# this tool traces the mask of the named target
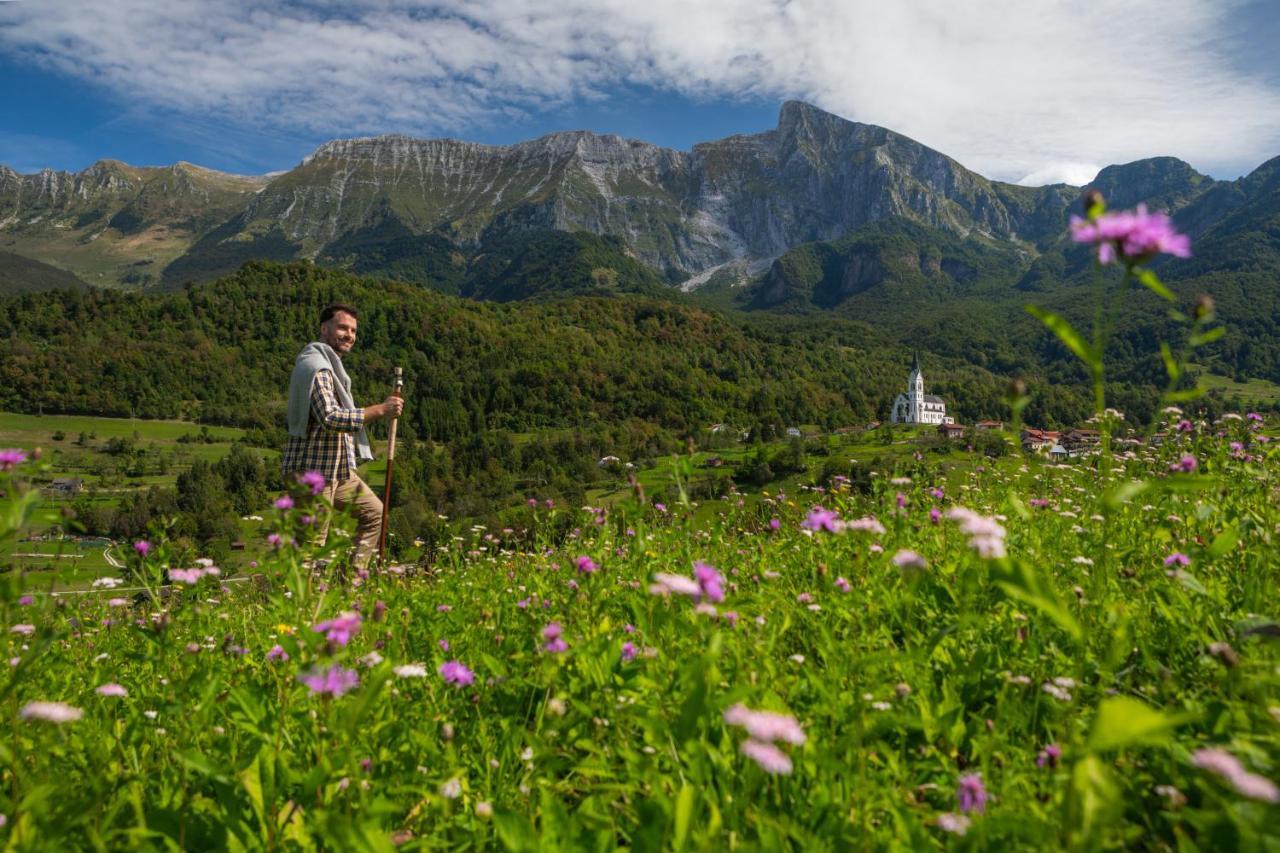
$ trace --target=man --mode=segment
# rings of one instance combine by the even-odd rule
[[[334,303],[320,313],[320,340],[309,343],[297,357],[290,384],[288,404],[288,439],[281,463],[287,481],[306,471],[319,471],[326,479],[325,497],[338,509],[354,508],[358,521],[355,562],[358,568],[367,568],[377,547],[383,508],[381,501],[355,471],[358,465],[373,459],[364,424],[380,418],[400,416],[404,401],[392,395],[381,403],[361,408],[354,405],[350,380],[340,358],[351,350],[356,340],[358,314],[354,307]],[[330,517],[325,513],[319,531],[319,544],[326,542]]]

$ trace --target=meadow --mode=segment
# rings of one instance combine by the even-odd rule
[[[708,522],[690,501],[659,505],[637,493],[607,510],[533,505],[508,529],[469,529],[426,575],[396,566],[364,576],[336,563],[321,574],[308,569],[307,519],[323,509],[299,492],[271,513],[279,546],[243,584],[198,563],[172,574],[173,594],[114,597],[109,589],[71,601],[26,594],[19,573],[3,577],[9,719],[0,802],[5,842],[19,848],[120,847],[255,849],[501,847],[509,849],[1044,848],[1267,849],[1280,828],[1280,679],[1277,675],[1277,455],[1258,421],[1235,416],[1213,425],[1174,416],[1163,444],[1119,443],[1113,465],[976,465],[961,474],[923,456],[900,456],[862,491],[844,484],[747,500],[730,493]],[[167,554],[162,542],[138,546],[120,580],[158,585]],[[6,489],[8,534],[38,502],[21,494],[28,461],[13,466]],[[677,483],[694,468],[686,456],[670,461]],[[574,527],[567,541],[550,538],[568,514]]]

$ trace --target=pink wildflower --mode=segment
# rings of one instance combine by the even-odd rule
[[[96,688],[95,692],[100,695],[106,697],[127,697],[127,689],[117,683],[108,682]]]
[[[348,611],[330,620],[325,621],[313,626],[312,630],[317,633],[323,633],[328,641],[339,646],[346,646],[353,635],[359,631],[362,621],[360,614],[353,611]]]
[[[152,549],[152,546],[150,542],[145,540],[138,540],[133,543],[133,547],[139,556],[145,558]]]
[[[701,587],[696,580],[684,576],[665,573],[655,573],[654,582],[649,589],[650,594],[666,596],[673,594],[684,595],[695,598],[701,595],[702,591]]]
[[[900,569],[921,571],[927,568],[927,561],[919,554],[911,550],[905,549],[900,549],[892,558],[892,562]]]
[[[326,481],[324,475],[320,472],[316,470],[312,470],[299,475],[297,479],[299,483],[310,488],[313,496],[318,496],[323,492],[326,486]]]
[[[627,641],[622,644],[621,651],[621,660],[624,662],[628,662],[632,660],[636,657],[638,650],[635,644],[629,641]]]
[[[962,813],[983,812],[989,796],[982,781],[980,772],[960,776],[958,781],[957,794],[959,808]]]
[[[347,670],[336,663],[328,668],[322,670],[313,668],[310,672],[298,675],[298,680],[308,687],[313,694],[328,695],[338,697],[356,687],[359,682],[359,675],[353,670]]]
[[[797,720],[792,716],[763,711],[753,711],[740,704],[735,704],[725,711],[723,717],[727,724],[743,727],[751,738],[765,742],[783,741],[798,745],[805,744],[806,737]]]
[[[27,457],[26,452],[20,449],[12,448],[0,449],[0,472],[8,472],[18,465],[26,461]]]
[[[748,738],[740,747],[743,754],[755,761],[760,768],[768,773],[776,775],[788,775],[793,771],[793,765],[791,759],[781,750],[773,744],[762,742]]]
[[[276,643],[266,654],[266,659],[270,661],[287,661],[290,657],[283,647]]]
[[[841,532],[841,525],[839,521],[837,512],[825,509],[819,506],[812,509],[807,517],[801,524],[802,528],[817,532],[823,530],[832,533]]]
[[[471,685],[474,681],[474,673],[459,661],[453,660],[440,665],[438,672],[446,682],[458,686],[464,686]]]
[[[723,579],[715,567],[702,561],[694,561],[694,576],[699,586],[701,594],[712,602],[721,602],[725,599],[722,585]]]
[[[1104,265],[1117,260],[1117,251],[1129,263],[1141,263],[1162,252],[1183,258],[1191,257],[1189,237],[1176,232],[1170,219],[1165,213],[1148,213],[1146,204],[1139,204],[1135,210],[1101,214],[1092,222],[1077,216],[1072,216],[1070,224],[1073,240],[1078,243],[1093,243],[1097,245],[1099,261]]]
[[[578,557],[576,561],[577,570],[583,574],[592,574],[596,572],[599,567],[597,563],[593,561],[591,557],[584,555]]]
[[[274,502],[274,506],[278,509],[283,510],[288,510],[293,508],[294,502],[291,497],[287,495],[283,495]]]
[[[20,717],[25,720],[40,720],[57,724],[61,724],[78,720],[84,715],[82,710],[61,702],[37,701],[32,701],[23,706],[19,713]]]
[[[1264,802],[1280,803],[1280,789],[1270,779],[1248,772],[1236,757],[1221,749],[1198,749],[1192,756],[1192,764],[1219,776],[1243,796]]]

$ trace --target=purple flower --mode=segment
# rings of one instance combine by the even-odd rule
[[[317,633],[323,633],[328,641],[339,646],[346,646],[353,635],[359,631],[362,621],[360,614],[353,611],[348,611],[330,620],[325,621],[313,626],[312,630]]]
[[[1183,566],[1189,565],[1191,561],[1189,557],[1181,552],[1175,551],[1168,555],[1163,561],[1165,566],[1172,566],[1176,565]]]
[[[347,670],[337,664],[333,664],[329,668],[321,670],[314,668],[307,673],[299,674],[298,680],[308,687],[313,694],[328,695],[338,697],[356,687],[359,682],[358,674],[353,670]]]
[[[777,518],[771,518],[768,526],[771,531],[778,531],[781,526],[781,521]]]
[[[446,682],[459,686],[471,685],[474,681],[474,673],[457,660],[452,660],[440,665],[438,672]]]
[[[133,547],[140,557],[146,557],[148,553],[152,550],[152,546],[150,542],[145,540],[138,540],[133,543]]]
[[[270,649],[266,655],[266,659],[270,661],[285,661],[289,660],[289,655],[283,648],[283,647],[277,644]]]
[[[545,626],[541,633],[543,638],[548,641],[544,646],[544,650],[551,653],[560,653],[567,650],[567,645],[562,638],[562,626],[556,622],[551,622]]]
[[[292,498],[287,495],[283,495],[274,502],[274,506],[278,509],[283,510],[288,510],[293,508],[294,502]]]
[[[1178,462],[1174,463],[1169,466],[1169,471],[1188,473],[1194,472],[1198,467],[1198,461],[1195,456],[1188,454],[1184,454]]]
[[[983,784],[980,773],[961,775],[958,781],[957,796],[960,812],[965,813],[977,812],[983,814],[989,795]]]
[[[18,465],[26,461],[27,457],[26,452],[20,449],[12,448],[7,449],[0,449],[0,472],[8,472]]]
[[[814,507],[801,525],[805,529],[816,531],[824,530],[831,533],[839,533],[841,529],[837,512],[818,507]]]
[[[936,507],[932,507],[929,512],[929,519],[932,524],[938,524],[941,517],[941,511]]]
[[[834,584],[841,592],[849,592],[851,588],[850,582],[842,576],[840,576],[835,579]]]
[[[580,573],[587,574],[593,574],[598,570],[599,566],[589,556],[583,555],[576,558],[576,563],[577,569]]]
[[[1176,232],[1169,217],[1163,213],[1148,213],[1145,204],[1139,204],[1135,210],[1101,214],[1093,222],[1073,215],[1070,224],[1073,240],[1078,243],[1092,243],[1097,245],[1100,264],[1109,264],[1117,259],[1117,250],[1127,263],[1141,263],[1162,252],[1184,258],[1191,257],[1189,237]]]
[[[316,470],[312,470],[299,475],[297,479],[299,483],[310,488],[313,496],[318,496],[325,490],[326,482],[324,475],[320,472]]]
[[[438,646],[444,651],[449,651],[450,647],[449,641],[445,638],[441,638],[438,642]]]
[[[660,502],[655,502],[653,506],[655,510],[661,513],[667,512],[667,508],[665,504]]]
[[[280,534],[276,533],[271,533],[266,537],[266,541],[274,548],[279,548],[283,544],[283,540]]]
[[[720,602],[724,601],[723,579],[715,567],[702,561],[694,561],[694,576],[700,588],[702,595],[712,602]]]
[[[527,505],[531,508],[537,508],[539,504],[538,499],[530,497],[532,498],[527,499]]]
[[[26,594],[21,596],[18,600],[18,604],[21,606],[28,606],[34,603],[34,599],[32,595]]]
[[[904,508],[906,504],[907,500],[905,495],[901,492],[896,492],[896,504],[899,509]]]
[[[1048,744],[1039,753],[1036,760],[1036,766],[1042,768],[1047,767],[1056,767],[1060,760],[1062,755],[1062,749],[1056,744]]]
[[[930,493],[934,499],[938,500],[942,500],[945,494],[944,490],[941,487],[932,489]]]
[[[127,696],[127,690],[121,685],[117,683],[112,683],[108,682],[96,688],[95,692],[100,695],[106,697],[123,697]]]
[[[624,662],[628,662],[634,659],[638,652],[637,648],[634,643],[627,641],[623,643],[621,650],[621,660]]]
[[[452,607],[447,604],[440,604],[436,607],[437,612],[446,613],[451,611]]]

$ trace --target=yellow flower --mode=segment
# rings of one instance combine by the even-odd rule
[[[276,626],[277,633],[288,635],[294,634],[295,630],[292,626],[284,623],[281,623]]]

